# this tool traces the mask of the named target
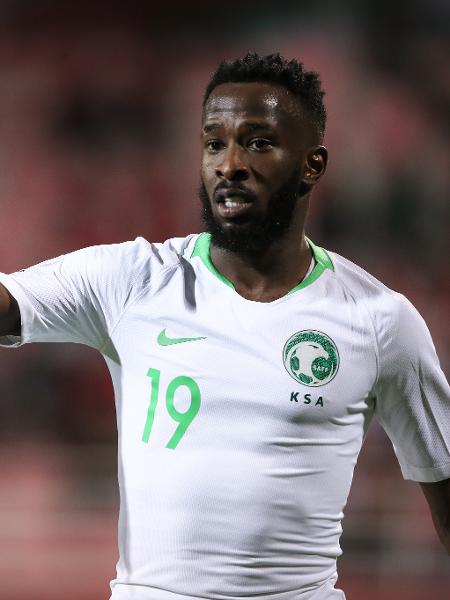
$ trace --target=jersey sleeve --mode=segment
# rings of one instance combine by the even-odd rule
[[[127,306],[147,283],[150,276],[149,243],[138,237],[134,242],[90,247],[52,259],[10,275],[0,274],[0,281],[18,302],[21,318],[21,336],[0,336],[0,345],[13,347],[32,342],[72,342],[84,344],[100,350]]]
[[[405,297],[394,293],[392,310],[386,313],[379,321],[379,374],[375,390],[376,400],[375,414],[391,440],[403,474],[404,478],[422,482],[433,482],[442,480],[450,477],[450,389],[444,374],[441,369],[429,330],[419,313]]]

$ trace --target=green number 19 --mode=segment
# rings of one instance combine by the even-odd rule
[[[178,422],[179,425],[166,446],[168,448],[175,449],[181,439],[189,426],[199,411],[201,400],[201,396],[199,386],[192,378],[185,376],[178,376],[170,381],[166,391],[166,404],[167,410],[172,419]],[[158,401],[161,371],[150,368],[146,375],[152,379],[151,394],[151,398],[146,421],[142,437],[142,441],[147,443],[149,439],[154,419],[156,406]],[[191,396],[191,403],[187,411],[182,413],[177,410],[174,405],[174,396],[177,389],[183,386],[187,387]]]

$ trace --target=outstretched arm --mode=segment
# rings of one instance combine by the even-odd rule
[[[0,284],[0,336],[9,335],[20,335],[21,327],[20,313],[18,305],[16,301],[2,284]]]
[[[446,479],[438,482],[430,483],[420,483],[421,487],[430,507],[432,517],[436,530],[441,541],[450,556],[450,479]]]

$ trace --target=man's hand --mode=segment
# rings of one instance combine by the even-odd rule
[[[0,335],[20,335],[21,329],[21,323],[19,307],[16,301],[2,284],[0,284]]]
[[[450,556],[450,478],[436,483],[420,483],[421,487],[430,507],[432,517],[436,530],[441,541]]]

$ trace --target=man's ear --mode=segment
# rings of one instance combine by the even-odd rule
[[[323,146],[314,146],[308,150],[305,161],[302,181],[309,186],[315,185],[325,172],[328,160],[328,150]]]

